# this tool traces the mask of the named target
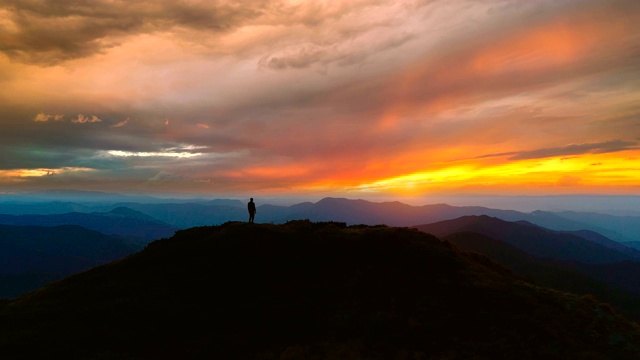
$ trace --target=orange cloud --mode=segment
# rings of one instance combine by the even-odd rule
[[[21,181],[28,178],[35,178],[77,173],[95,171],[91,168],[73,167],[64,167],[62,168],[49,169],[45,168],[23,169],[0,170],[0,181]]]
[[[591,24],[569,24],[564,20],[522,31],[504,39],[477,54],[469,62],[471,70],[484,75],[504,74],[514,72],[538,71],[572,64],[583,57],[588,56],[603,45],[603,41],[610,36],[617,37],[614,30],[595,27]]]
[[[404,69],[402,73],[388,83],[389,93],[385,110],[378,118],[378,126],[385,131],[408,117],[440,117],[455,113],[456,109],[476,106],[484,101],[516,92],[524,92],[587,75],[591,76],[595,69],[604,72],[611,71],[612,61],[628,62],[633,58],[634,24],[640,21],[640,15],[631,13],[621,17],[615,7],[591,5],[584,10],[577,8],[560,17],[524,20],[520,26],[511,25],[494,29],[463,39],[453,40],[452,49],[447,49],[444,45],[425,55],[423,59]],[[610,18],[618,18],[614,23]]]
[[[82,114],[78,114],[77,117],[71,120],[72,123],[77,123],[81,124],[88,123],[95,123],[102,122],[102,119],[98,118],[96,115],[86,116]]]
[[[99,7],[14,1],[12,7],[0,5],[0,37],[7,37],[7,46],[0,50],[0,110],[2,167],[8,169],[59,167],[88,163],[105,171],[82,176],[97,186],[127,178],[127,187],[137,180],[165,178],[156,174],[181,174],[162,183],[187,192],[175,183],[192,184],[195,179],[211,179],[210,187],[292,189],[296,191],[421,192],[484,189],[588,189],[617,185],[628,188],[639,183],[634,163],[621,161],[624,154],[637,157],[638,127],[638,27],[640,3],[636,0],[532,1],[513,2],[445,1],[389,2],[373,0],[296,2],[276,0],[256,7],[248,2],[166,2],[157,3],[101,2]],[[183,149],[175,144],[191,144],[207,150]],[[15,178],[46,182],[35,176]]]
[[[113,125],[111,125],[111,127],[116,128],[123,127],[127,125],[130,119],[128,118],[124,120],[117,123]]]
[[[34,117],[34,121],[37,122],[46,122],[50,120],[59,121],[63,119],[64,115],[60,114],[54,114],[56,115],[51,114],[47,114],[40,112]]]

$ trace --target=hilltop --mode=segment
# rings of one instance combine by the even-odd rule
[[[378,226],[347,226],[343,223],[319,223],[296,221],[281,225],[233,223],[178,231],[173,237],[152,242],[144,250],[126,258],[68,278],[13,301],[0,304],[0,351],[7,360],[52,357],[99,359],[179,359],[222,358],[289,359],[359,358],[368,359],[548,359],[637,359],[640,355],[640,329],[591,296],[579,296],[535,286],[513,275],[509,270],[478,254],[463,252],[451,243],[413,229]]]

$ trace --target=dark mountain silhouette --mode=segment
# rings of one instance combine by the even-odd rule
[[[567,230],[571,231],[584,230],[591,230],[619,242],[628,242],[638,238],[634,231],[629,231],[631,227],[627,226],[621,226],[619,219],[623,217],[604,214],[573,212],[561,212],[535,211],[526,215],[526,220],[544,227],[555,230]],[[640,217],[627,217],[632,225],[640,227]],[[512,219],[504,218],[504,220],[516,220]]]
[[[349,224],[366,224],[370,225],[383,224],[394,226],[408,226],[428,222],[433,222],[458,217],[462,214],[482,214],[492,209],[477,207],[455,207],[444,204],[413,206],[398,202],[383,202],[379,203],[362,200],[353,200],[341,198],[325,198],[315,203],[307,203],[291,206],[286,216],[279,220],[284,221],[300,218],[307,218],[313,221],[327,221],[334,220],[343,221]],[[510,214],[514,216],[517,212],[506,210],[492,210],[503,215]]]
[[[588,224],[602,228],[609,228],[626,237],[636,241],[640,239],[640,216],[615,216],[607,214],[569,211],[564,211],[556,213],[560,216],[564,218]]]
[[[510,222],[483,215],[484,216],[467,216],[452,220],[443,221],[426,225],[415,226],[420,230],[441,237],[460,232],[473,232],[485,235],[508,244],[533,256],[559,260],[575,261],[585,263],[613,263],[633,259],[634,256],[583,238],[573,233],[553,231],[528,223],[522,223]]]
[[[546,228],[538,224],[533,224],[529,221],[522,220],[513,222],[515,223],[537,227],[551,232],[572,235],[579,237],[593,243],[595,243],[617,251],[626,255],[629,259],[640,260],[640,252],[639,250],[629,246],[629,243],[615,241],[597,232],[589,230],[553,230]]]
[[[512,223],[485,216],[467,217],[416,227],[423,231],[442,237],[448,238],[458,233],[478,233],[514,247],[536,258],[546,258],[535,261],[545,263],[546,269],[521,268],[532,262],[515,253],[502,254],[489,250],[497,243],[487,241],[482,245],[476,244],[473,249],[467,244],[460,243],[462,247],[484,254],[513,269],[517,273],[534,277],[542,284],[566,290],[577,291],[567,280],[575,278],[565,271],[586,275],[606,285],[636,296],[640,295],[640,264],[637,260],[638,251],[623,246],[597,234],[588,231],[568,232],[551,231],[528,223]],[[591,293],[603,294],[607,292],[612,296],[601,296],[627,310],[629,313],[636,314],[639,302],[630,302],[622,296],[594,283],[594,287]],[[541,270],[552,272],[541,278]],[[581,287],[581,292],[588,291],[589,286]],[[577,278],[574,285],[579,284]],[[554,269],[549,269],[549,264]]]
[[[584,270],[591,267],[587,265],[579,264],[583,269],[576,268],[578,264],[536,257],[532,256],[525,252],[506,243],[478,233],[468,232],[458,232],[441,238],[454,243],[461,249],[484,255],[512,270],[515,274],[529,281],[539,285],[581,295],[592,294],[598,298],[610,304],[630,318],[636,321],[640,321],[640,293],[635,293],[626,287],[617,286],[609,279],[604,279],[599,276],[604,271],[596,267],[607,266],[613,266],[613,264],[599,265],[592,265],[595,269],[590,275]],[[632,271],[626,272],[627,279]],[[635,274],[640,274],[636,268]],[[620,288],[627,288],[626,292]]]
[[[498,210],[479,207],[455,207],[444,204],[413,206],[397,202],[386,202],[380,203],[363,200],[354,200],[339,198],[325,198],[315,203],[306,202],[289,206],[281,206],[258,203],[256,221],[267,223],[283,223],[291,220],[303,218],[318,221],[341,221],[351,224],[385,224],[393,226],[407,226],[455,218],[465,215],[479,215],[489,213],[494,216],[500,216],[519,219],[523,219],[525,214],[508,210]],[[57,202],[45,203],[21,204],[19,208],[14,208],[12,204],[0,203],[0,209],[9,214],[57,214],[76,211],[86,213],[101,211],[109,211],[116,207],[125,207],[138,211],[182,229],[197,226],[203,226],[231,221],[245,221],[247,217],[246,203],[236,200],[213,200],[194,202],[151,202],[147,203],[133,202],[121,202],[110,205],[89,206],[72,203],[61,203]],[[82,209],[68,211],[67,209]]]
[[[157,239],[171,236],[178,229],[170,225],[155,219],[148,215],[128,208],[118,207],[108,212],[100,212],[84,213],[74,212],[62,214],[40,215],[14,215],[0,214],[0,224],[13,225],[49,226],[72,225],[77,225],[88,229],[95,230],[110,235],[116,235],[128,238],[144,244]]]
[[[574,268],[597,279],[613,285],[640,296],[640,262],[632,261],[624,261],[622,262],[607,264],[573,264]]]
[[[621,217],[603,214],[568,212],[557,213],[541,211],[526,213],[510,210],[493,209],[479,206],[452,206],[444,204],[413,206],[397,202],[385,202],[379,203],[362,200],[354,200],[339,198],[326,198],[314,203],[303,203],[287,207],[270,206],[258,211],[261,221],[280,223],[295,219],[305,218],[315,221],[327,221],[332,220],[343,221],[349,224],[384,224],[392,226],[413,226],[417,224],[422,224],[454,219],[464,216],[474,216],[485,215],[512,222],[523,220],[553,230],[575,231],[588,230],[602,234],[618,242],[625,242],[633,240],[640,228],[640,217]]]
[[[575,235],[587,240],[604,246],[608,248],[616,250],[627,255],[631,258],[636,260],[640,260],[640,250],[630,247],[628,243],[621,243],[612,240],[596,232],[588,230],[578,230],[576,231],[559,231],[562,233],[566,233]]]
[[[141,247],[132,246],[121,239],[77,226],[66,225],[53,227],[19,226],[0,225],[0,298],[10,298],[38,288],[52,281],[123,257],[141,249]]]
[[[46,357],[118,359],[162,359],[244,358],[266,359],[325,358],[363,359],[410,358],[435,359],[575,359],[636,359],[640,354],[640,328],[589,296],[582,297],[535,286],[520,280],[484,256],[458,251],[455,246],[415,230],[383,227],[347,227],[343,224],[299,221],[283,225],[231,223],[216,227],[201,227],[177,232],[173,238],[153,242],[145,250],[120,261],[79,274],[0,307],[0,351],[4,358],[23,359]]]
[[[634,241],[632,242],[628,242],[623,244],[629,247],[633,248],[637,250],[640,250],[640,241]]]

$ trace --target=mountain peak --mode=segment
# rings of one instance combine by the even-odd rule
[[[338,203],[339,204],[348,203],[352,203],[365,202],[365,200],[357,200],[345,198],[333,197],[325,197],[318,201],[316,204],[334,204]]]

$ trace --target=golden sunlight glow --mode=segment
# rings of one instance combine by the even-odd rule
[[[55,174],[55,171],[51,170],[43,169],[18,169],[14,170],[4,170],[0,172],[0,177],[35,177],[51,175]]]
[[[90,168],[72,167],[62,167],[64,168],[50,169],[41,168],[35,169],[22,169],[4,170],[0,170],[0,179],[11,179],[18,180],[22,178],[42,177],[58,175],[66,173],[81,172],[93,171],[95,170]]]
[[[426,192],[432,189],[450,189],[476,187],[504,187],[534,185],[542,186],[567,187],[619,186],[634,186],[640,183],[640,150],[606,154],[591,154],[572,157],[561,157],[503,162],[498,164],[483,164],[480,159],[474,162],[467,160],[454,163],[447,167],[426,171],[422,171],[363,184],[353,187],[356,192],[393,192],[405,194],[416,194]]]

